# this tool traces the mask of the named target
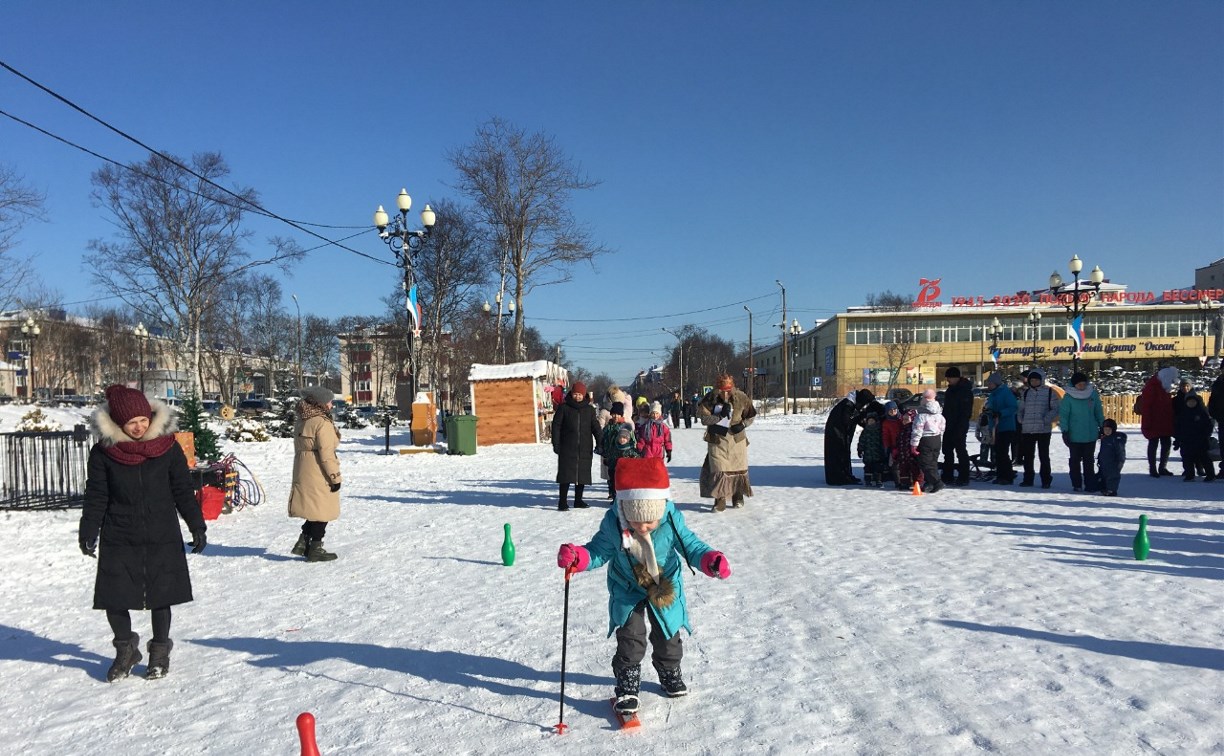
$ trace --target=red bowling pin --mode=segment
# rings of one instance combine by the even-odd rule
[[[311,713],[303,712],[297,717],[296,724],[299,734],[301,746],[301,756],[320,756],[315,737],[315,719]]]

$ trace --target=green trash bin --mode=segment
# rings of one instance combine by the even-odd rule
[[[448,450],[449,454],[473,455],[477,453],[477,417],[473,415],[452,415],[446,419],[446,427]]]

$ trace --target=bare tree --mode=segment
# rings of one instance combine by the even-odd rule
[[[253,257],[244,247],[251,233],[242,229],[243,215],[256,205],[257,195],[251,188],[234,188],[230,194],[218,187],[230,171],[219,153],[202,153],[192,156],[188,172],[180,159],[153,153],[147,161],[124,168],[106,165],[92,175],[94,200],[112,214],[117,230],[116,241],[92,240],[89,246],[95,253],[94,279],[108,292],[113,293],[148,320],[172,325],[185,352],[192,351],[192,383],[197,385],[201,375],[201,331],[206,312],[217,304],[228,282],[260,266],[275,265],[287,271],[287,264],[303,256],[296,243],[275,237],[269,240],[271,248],[263,257]]]
[[[577,222],[569,206],[571,193],[594,188],[599,183],[585,176],[552,138],[542,132],[530,133],[497,117],[479,126],[473,142],[447,155],[459,174],[458,188],[475,203],[480,219],[487,226],[497,250],[499,293],[510,287],[516,309],[514,316],[513,354],[520,354],[523,337],[523,299],[533,288],[569,281],[574,263],[589,262],[607,250],[594,242],[589,231]]]
[[[303,318],[302,349],[303,368],[317,375],[339,375],[339,346],[337,325],[328,319],[309,314]]]
[[[41,218],[45,198],[43,194],[28,186],[12,167],[0,165],[0,310],[9,308],[31,272],[28,260],[15,255],[17,233],[29,220]]]

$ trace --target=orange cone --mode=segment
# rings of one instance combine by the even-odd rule
[[[911,492],[911,495],[916,496],[924,496],[921,485],[916,481],[914,481]]]

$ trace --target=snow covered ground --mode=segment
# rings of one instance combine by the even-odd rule
[[[673,495],[695,533],[728,555],[735,574],[725,582],[686,574],[695,633],[685,639],[688,698],[664,700],[648,666],[644,669],[642,732],[614,732],[608,701],[612,684],[603,571],[577,575],[571,585],[565,736],[557,736],[563,577],[554,560],[559,543],[589,539],[606,509],[555,511],[554,457],[547,446],[497,446],[467,457],[426,454],[382,457],[382,430],[346,431],[342,445],[343,517],[329,528],[327,546],[341,556],[331,564],[309,564],[288,555],[299,525],[286,517],[291,441],[226,445],[256,472],[268,500],[210,524],[208,551],[189,557],[197,601],[174,609],[172,670],[166,680],[102,682],[113,651],[104,615],[90,609],[95,563],[77,551],[77,511],[4,513],[0,561],[0,674],[5,693],[0,740],[22,754],[297,754],[295,716],[313,712],[323,754],[747,753],[914,754],[1195,754],[1224,753],[1224,484],[1147,478],[1141,437],[1133,431],[1119,499],[1071,493],[1063,450],[1055,447],[1057,480],[1052,491],[980,485],[925,496],[822,485],[823,416],[763,417],[750,431],[754,496],[745,508],[714,515],[696,493],[704,445],[697,429],[676,431]],[[1150,516],[1152,555],[1136,563],[1130,549],[1140,513]],[[512,524],[518,562],[508,569],[500,563],[503,523]],[[14,427],[20,410],[0,407],[0,431]],[[135,629],[147,638],[148,614],[139,615]],[[79,413],[52,410],[63,421]]]

